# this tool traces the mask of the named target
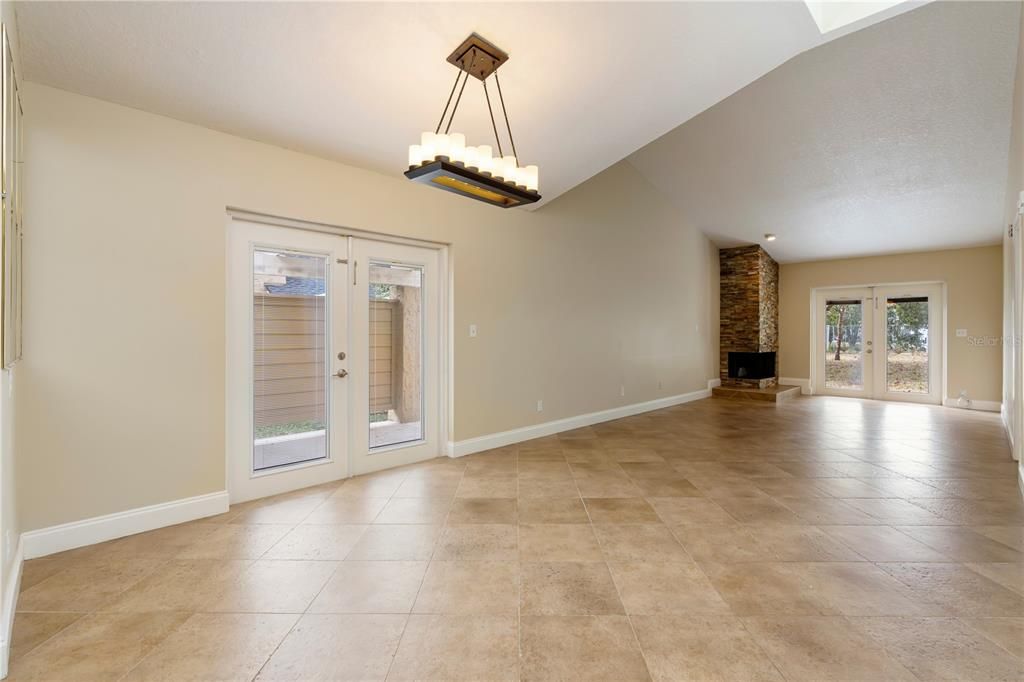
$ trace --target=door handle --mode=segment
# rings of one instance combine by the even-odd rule
[[[346,369],[340,369],[336,372],[335,376],[338,378],[344,378],[348,376],[348,373]]]

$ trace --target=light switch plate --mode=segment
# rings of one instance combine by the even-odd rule
[[[478,325],[473,324],[469,325],[469,336],[473,338],[477,337],[478,333],[477,326]]]
[[[959,337],[964,337],[968,336],[967,329],[959,328],[957,329],[956,330],[956,336]]]

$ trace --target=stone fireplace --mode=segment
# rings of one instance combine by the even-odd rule
[[[779,266],[759,245],[748,246],[720,249],[720,378],[723,386],[765,388],[777,384],[778,318],[778,288]]]

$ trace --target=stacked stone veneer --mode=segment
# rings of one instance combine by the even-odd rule
[[[778,291],[779,265],[759,245],[720,249],[720,377],[723,385],[767,387],[776,383],[776,378],[758,380],[732,379],[728,378],[728,352],[778,352]]]

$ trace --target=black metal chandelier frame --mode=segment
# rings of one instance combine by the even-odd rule
[[[533,203],[541,199],[539,192],[517,183],[515,178],[506,178],[460,160],[453,160],[447,155],[440,154],[408,167],[405,176],[411,180],[505,208],[509,208]],[[504,154],[486,79],[493,74],[512,155],[518,160],[518,155],[497,70],[509,59],[508,54],[474,32],[446,60],[459,69],[434,133],[439,135],[443,126],[445,135],[449,134],[469,77],[474,76],[482,84],[499,158]]]

